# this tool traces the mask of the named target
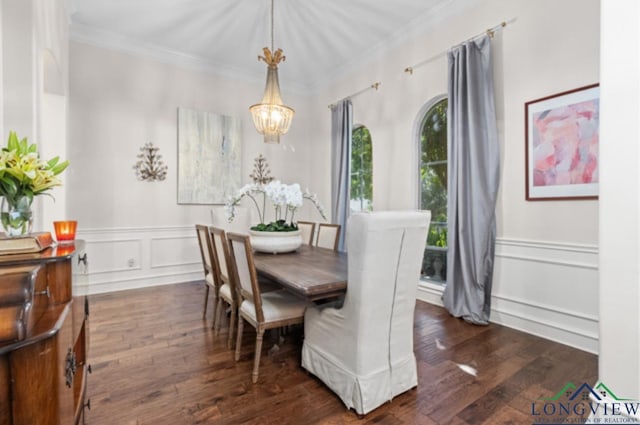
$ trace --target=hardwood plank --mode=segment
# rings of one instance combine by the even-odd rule
[[[171,425],[180,424],[347,424],[451,424],[456,425],[530,423],[531,401],[555,394],[567,381],[595,383],[597,379],[597,356],[497,325],[474,326],[452,317],[443,308],[419,302],[416,307],[414,330],[419,386],[395,398],[361,419],[321,382],[300,367],[300,352],[303,336],[301,327],[294,328],[276,350],[270,350],[278,340],[273,333],[266,336],[258,384],[250,383],[256,331],[245,325],[240,362],[235,362],[232,351],[226,348],[227,332],[225,327],[216,337],[211,328],[212,309],[202,318],[203,281],[95,296],[91,297],[91,327],[92,343],[89,362],[93,364],[93,372],[88,381],[88,394],[92,402],[92,410],[86,412],[86,423],[90,425],[135,424]]]
[[[504,406],[493,415],[486,419],[482,424],[491,425],[497,424],[512,425],[519,425],[529,423],[532,421],[531,416],[522,413],[508,406]]]

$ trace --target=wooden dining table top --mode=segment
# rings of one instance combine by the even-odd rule
[[[271,254],[254,252],[254,263],[257,273],[280,285],[287,290],[305,299],[312,301],[337,297],[342,295],[346,292],[347,284],[347,254],[328,249],[303,244],[298,250],[290,253]]]

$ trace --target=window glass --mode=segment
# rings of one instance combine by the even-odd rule
[[[433,103],[427,110],[422,120],[420,131],[420,209],[431,210],[431,223],[427,239],[422,268],[422,276],[430,280],[442,283],[446,283],[447,233],[447,194],[448,172],[447,156],[448,152],[447,141],[447,99],[444,98]]]
[[[370,211],[373,209],[372,184],[372,144],[370,132],[365,126],[356,126],[352,134],[351,159],[350,205],[351,212],[362,211]]]

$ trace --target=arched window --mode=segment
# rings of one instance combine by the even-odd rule
[[[420,122],[419,132],[420,166],[420,182],[419,199],[421,209],[431,210],[431,223],[427,239],[422,269],[422,276],[427,279],[442,283],[446,283],[447,227],[447,189],[448,169],[447,156],[448,152],[447,141],[447,110],[448,102],[446,97],[438,97],[427,104],[426,111]]]
[[[372,144],[370,132],[365,126],[356,126],[353,131],[352,135],[351,158],[350,206],[350,211],[369,211],[373,210],[372,185]]]

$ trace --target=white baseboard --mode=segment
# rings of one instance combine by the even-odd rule
[[[417,299],[435,305],[443,307],[442,299],[441,299],[444,287],[443,285],[439,285],[424,281],[421,280],[418,285]]]
[[[74,291],[79,295],[93,295],[121,291],[126,290],[175,284],[203,280],[202,272],[198,271],[193,273],[183,273],[172,275],[144,276],[144,277],[128,279],[115,279],[110,281],[98,282],[93,282],[87,285],[78,285],[74,287]]]

